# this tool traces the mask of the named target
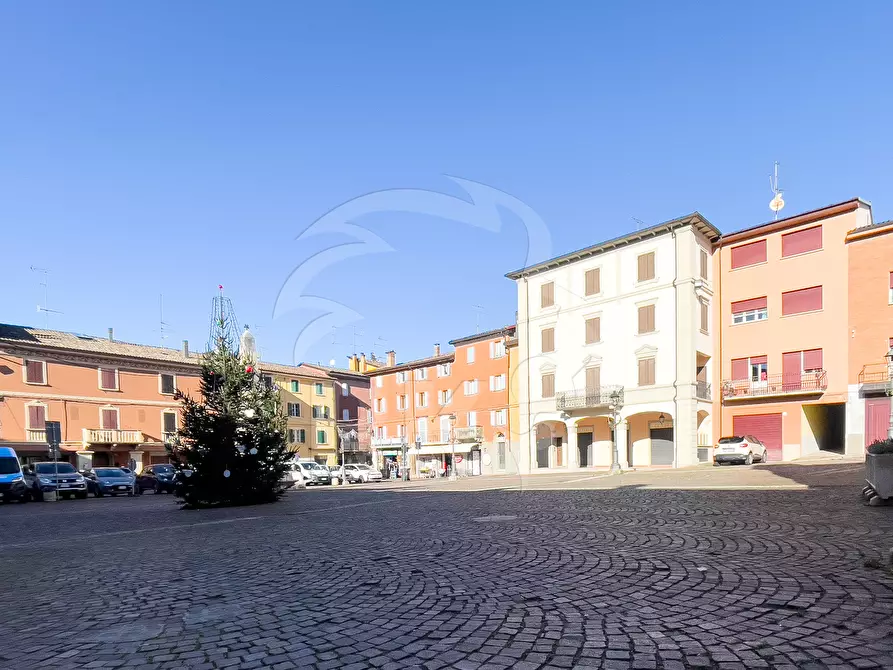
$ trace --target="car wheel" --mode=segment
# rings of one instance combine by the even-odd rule
[[[745,459],[744,464],[747,465],[752,465],[753,463],[753,457],[752,453],[749,453]]]
[[[768,461],[768,452],[764,450],[761,460],[762,463],[767,463]]]
[[[71,500],[72,498],[72,494],[68,493],[67,493],[62,497],[67,500]]]
[[[31,497],[30,491],[26,491],[21,497],[20,495],[19,502],[22,504],[27,503],[30,501],[30,497]]]
[[[97,488],[94,494],[96,498],[100,498],[104,496],[104,494],[101,489]]]
[[[76,494],[75,495],[77,499],[86,499],[87,497],[87,493],[85,490],[84,492],[80,492]]]

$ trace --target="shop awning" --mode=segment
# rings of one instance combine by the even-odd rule
[[[427,445],[420,448],[414,448],[408,450],[409,455],[432,455],[451,454],[453,450],[450,445]],[[468,453],[474,445],[469,443],[462,444],[458,442],[455,446],[455,453]]]

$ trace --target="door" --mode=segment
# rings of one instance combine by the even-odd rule
[[[799,390],[801,385],[802,374],[801,365],[801,352],[789,352],[783,354],[783,390],[787,392]]]
[[[651,465],[672,465],[674,460],[674,431],[673,427],[668,427],[664,428],[650,428],[651,448]]]
[[[593,442],[593,433],[590,432],[577,433],[577,442],[579,454],[579,463],[580,467],[589,467],[591,463],[590,455],[591,451],[591,446]]]
[[[890,412],[890,399],[885,397],[880,398],[867,398],[865,401],[865,444],[866,447],[876,441],[886,439],[888,433]]]
[[[782,460],[782,434],[782,414],[773,414],[738,416],[733,416],[733,435],[742,436],[751,434],[758,438],[767,449],[770,461],[777,461]]]
[[[538,468],[549,468],[549,454],[551,443],[551,432],[548,426],[542,425],[537,426],[536,443],[536,464]]]
[[[471,451],[470,455],[472,460],[472,475],[474,476],[481,475],[481,451],[477,449]]]

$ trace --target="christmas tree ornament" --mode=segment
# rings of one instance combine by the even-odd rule
[[[252,446],[249,453],[252,455],[256,455],[258,452],[257,448],[253,447]]]
[[[241,455],[243,455],[246,449],[245,445],[240,444],[235,446],[237,447],[236,448],[240,454]]]
[[[223,475],[225,478],[229,478],[231,475],[231,473],[229,469],[225,469],[227,470],[224,470]]]

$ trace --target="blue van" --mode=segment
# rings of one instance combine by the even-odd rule
[[[17,500],[21,502],[28,502],[30,495],[30,490],[25,481],[17,454],[12,448],[0,447],[0,498],[4,501]]]

